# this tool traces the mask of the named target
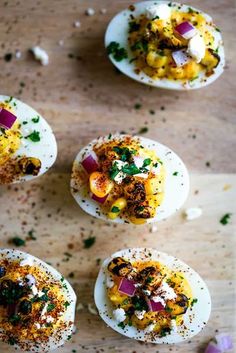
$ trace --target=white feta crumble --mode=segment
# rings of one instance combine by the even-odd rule
[[[41,325],[40,324],[36,322],[35,325],[36,328],[39,329],[41,328]]]
[[[113,312],[113,315],[115,320],[120,323],[121,322],[125,321],[126,317],[125,310],[121,308],[117,308],[119,309],[115,309]]]
[[[45,315],[47,311],[48,304],[45,304],[41,312],[41,318],[43,318],[44,320],[45,316]]]
[[[54,318],[51,316],[47,316],[46,321],[48,323],[50,323],[54,322]]]
[[[134,314],[135,314],[136,317],[140,320],[142,320],[143,319],[146,312],[145,310],[139,311],[140,310],[135,310]]]
[[[108,288],[112,288],[114,285],[115,284],[113,280],[110,276],[107,276],[106,281],[106,285]]]
[[[193,207],[195,208],[189,208],[184,211],[184,215],[186,219],[186,220],[190,221],[200,217],[202,214],[202,209],[197,207]]]
[[[153,324],[148,325],[145,330],[147,333],[153,332],[154,329],[156,324],[153,323]]]
[[[87,8],[85,12],[86,15],[91,16],[95,15],[95,10],[92,8]]]
[[[96,315],[98,315],[98,313],[96,308],[94,304],[92,303],[88,303],[88,310],[91,314]]]
[[[77,19],[74,23],[74,27],[79,28],[81,26],[81,22],[78,20]]]
[[[125,179],[126,177],[126,173],[122,172],[122,167],[126,165],[127,165],[127,163],[120,160],[114,160],[112,164],[116,166],[119,171],[119,173],[115,176],[114,180],[117,184],[121,184],[124,178]]]
[[[147,18],[151,20],[155,18],[162,20],[168,20],[171,16],[171,8],[166,4],[159,4],[157,5],[152,5],[147,7],[146,10],[146,14]]]
[[[34,284],[31,288],[31,290],[34,296],[36,296],[38,294],[38,290],[36,286]]]
[[[28,266],[26,265],[31,266],[33,266],[33,261],[32,257],[29,256],[27,257],[23,260],[21,261],[19,265],[22,266]]]
[[[178,330],[177,325],[175,320],[171,320],[171,329],[173,333],[176,333]]]
[[[177,296],[173,288],[169,286],[167,282],[163,281],[162,281],[161,285],[156,289],[154,295],[151,299],[155,302],[161,302],[162,305],[165,306],[167,300],[172,300],[176,298]]]
[[[205,44],[203,37],[202,38],[198,32],[197,34],[190,39],[188,43],[188,47],[187,51],[190,56],[198,63],[204,58],[205,54],[206,47]]]
[[[143,289],[143,293],[147,296],[150,296],[151,295],[151,291],[149,290],[147,290]]]
[[[49,64],[49,57],[46,51],[40,47],[38,46],[34,46],[36,47],[32,47],[31,50],[36,60],[40,61],[40,63],[44,66]]]

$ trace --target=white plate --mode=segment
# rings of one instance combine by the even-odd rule
[[[95,285],[94,296],[95,302],[101,317],[105,322],[110,327],[121,334],[137,340],[159,344],[172,344],[181,342],[190,339],[201,331],[208,321],[211,311],[211,299],[209,291],[206,284],[200,276],[191,268],[188,265],[176,258],[151,248],[135,248],[133,249],[125,249],[117,252],[103,262]],[[183,326],[179,326],[176,332],[172,332],[168,335],[164,337],[154,337],[149,333],[127,325],[124,330],[118,326],[118,322],[114,320],[112,313],[115,308],[112,305],[107,295],[106,280],[108,272],[107,267],[110,261],[116,257],[123,257],[127,260],[132,262],[136,259],[143,261],[152,260],[157,261],[174,271],[179,271],[183,272],[192,289],[193,297],[199,300],[183,315],[185,330]]]
[[[135,74],[135,64],[129,61],[133,58],[132,50],[130,50],[128,42],[128,34],[130,15],[137,17],[145,13],[145,9],[149,6],[162,3],[170,3],[166,1],[143,1],[145,2],[134,3],[135,10],[133,11],[127,9],[120,12],[112,19],[107,28],[105,36],[105,48],[113,41],[118,42],[122,48],[126,49],[128,53],[128,58],[118,62],[114,59],[112,55],[108,55],[113,64],[124,74],[135,80],[148,85],[166,89],[181,90],[188,90],[197,89],[208,85],[216,80],[223,72],[225,64],[224,48],[221,33],[217,31],[213,25],[206,26],[213,34],[215,41],[215,49],[218,48],[218,54],[221,59],[219,64],[212,75],[208,77],[202,72],[198,78],[184,85],[182,80],[173,81],[165,78],[156,80],[154,80],[143,72],[139,74]],[[185,5],[174,2],[171,2],[172,8],[181,6],[181,10],[187,12],[190,5]],[[205,13],[191,6],[191,8],[199,12],[210,22],[212,21],[211,17]]]
[[[169,148],[155,141],[139,136],[135,136],[132,138],[138,138],[143,146],[146,148],[155,150],[157,155],[163,163],[166,173],[164,192],[164,198],[162,203],[157,209],[155,217],[147,220],[147,223],[153,223],[167,218],[180,209],[184,203],[189,193],[189,174],[182,160]],[[103,213],[99,204],[91,199],[89,192],[84,197],[86,187],[82,186],[79,189],[76,185],[76,182],[72,177],[71,182],[71,192],[76,201],[84,211],[97,218],[117,223],[127,223],[129,220],[119,217],[112,221]],[[124,137],[128,135],[125,135],[116,134],[111,137],[106,136],[94,140],[81,150],[76,157],[73,167],[73,171],[79,170],[82,168],[81,163],[85,154],[92,150],[95,144],[110,141],[114,138]],[[172,174],[177,171],[178,173],[177,177]]]

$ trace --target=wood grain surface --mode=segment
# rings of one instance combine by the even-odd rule
[[[84,303],[84,308],[78,311],[76,321],[78,330],[63,348],[57,349],[58,353],[81,352],[102,353],[168,353],[203,353],[207,342],[218,332],[229,332],[233,335],[236,331],[235,274],[236,236],[235,228],[236,170],[235,78],[236,74],[235,56],[235,2],[231,0],[195,0],[186,2],[211,14],[222,31],[225,42],[227,64],[224,75],[212,85],[199,91],[185,92],[173,92],[146,87],[116,72],[106,56],[103,43],[105,29],[113,15],[131,3],[125,0],[0,0],[0,93],[16,96],[40,111],[52,126],[57,138],[59,149],[57,162],[50,172],[35,181],[0,189],[0,247],[9,247],[9,239],[16,235],[25,239],[29,231],[33,229],[36,240],[26,240],[26,245],[21,249],[50,262],[70,280],[78,295],[78,303]],[[118,131],[137,132],[145,125],[148,129],[147,136],[167,145],[180,155],[190,170],[191,178],[191,190],[189,198],[184,208],[196,206],[203,209],[203,216],[189,223],[184,219],[181,211],[166,221],[159,223],[156,230],[148,226],[115,225],[96,220],[82,212],[70,195],[69,182],[72,162],[78,150],[96,136]],[[213,302],[212,314],[209,323],[203,332],[188,342],[174,346],[160,346],[136,342],[122,336],[108,328],[99,317],[89,312],[87,305],[93,303],[93,287],[98,271],[97,260],[105,258],[118,249],[136,246],[151,246],[176,256],[185,261],[203,277],[209,286]],[[50,64],[44,67],[34,60],[27,50],[37,44],[49,52]],[[84,249],[82,240],[94,235],[97,242],[89,249]],[[224,226],[218,221],[227,212],[233,213],[229,225]],[[85,16],[85,10],[90,7],[96,10],[95,16]],[[1,353],[13,352],[12,348],[0,344]],[[17,49],[23,54],[18,60],[14,55]],[[12,60],[6,63],[5,54],[12,54]],[[73,25],[78,19],[81,24],[80,29]],[[138,103],[142,105],[138,110],[133,107]],[[107,9],[106,13],[101,13],[101,9]],[[69,257],[64,252],[68,252],[73,256]]]

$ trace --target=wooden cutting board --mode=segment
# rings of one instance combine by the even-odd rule
[[[194,0],[187,3],[211,14],[222,31],[225,40],[227,64],[224,75],[210,87],[194,92],[173,92],[146,87],[116,72],[106,56],[103,44],[104,32],[109,21],[115,13],[130,5],[129,1],[101,0],[88,1],[82,0],[26,0],[0,0],[0,93],[15,96],[36,108],[51,124],[57,137],[59,152],[57,162],[50,172],[33,182],[0,188],[0,247],[8,247],[10,238],[16,235],[25,239],[31,229],[37,240],[28,240],[21,249],[50,262],[70,280],[78,295],[78,303],[83,303],[83,309],[78,311],[76,321],[78,330],[64,347],[57,350],[62,353],[77,352],[134,353],[203,352],[207,342],[218,332],[236,332],[235,271],[236,236],[233,215],[229,224],[224,226],[218,221],[226,213],[235,213],[236,186],[235,133],[235,40],[235,5],[233,0]],[[166,221],[158,224],[156,229],[149,226],[142,227],[115,225],[96,220],[82,212],[70,195],[69,184],[71,165],[78,150],[96,136],[118,131],[137,132],[145,126],[149,129],[146,135],[167,145],[180,155],[190,170],[191,178],[191,192],[184,208],[199,206],[203,209],[203,216],[189,223],[184,219],[181,211]],[[93,287],[99,269],[97,263],[118,249],[136,246],[150,246],[174,255],[185,261],[197,271],[206,281],[212,294],[213,308],[209,323],[203,332],[188,342],[175,346],[159,346],[132,341],[107,328],[100,318],[88,311],[88,304],[93,304]],[[38,44],[49,53],[50,65],[43,67],[32,59],[27,49]],[[83,240],[94,235],[97,242],[89,249],[83,249]],[[96,10],[95,15],[90,17],[84,14],[88,6]],[[13,352],[11,347],[0,345],[0,352]],[[5,62],[5,54],[12,54],[12,60]],[[20,59],[15,58],[16,49],[22,53]],[[80,28],[74,26],[74,22],[80,20]],[[137,103],[142,105],[140,109],[134,109]]]

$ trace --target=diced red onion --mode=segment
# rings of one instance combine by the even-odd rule
[[[35,286],[36,281],[35,277],[33,275],[29,274],[25,276],[26,282],[29,287],[33,286],[34,284]]]
[[[135,294],[136,288],[133,281],[131,281],[125,278],[122,278],[121,280],[118,288],[119,292],[120,292],[127,295],[131,297]]]
[[[0,126],[4,128],[5,129],[10,129],[14,123],[16,121],[17,117],[9,111],[3,108],[0,108]]]
[[[89,174],[90,174],[98,169],[98,165],[97,158],[96,154],[92,151],[81,163],[84,168],[87,172]]]
[[[101,198],[96,196],[95,194],[91,194],[93,195],[91,196],[94,201],[95,199],[95,201],[100,203],[103,204],[106,200],[108,196],[107,194],[106,196]]]
[[[176,26],[175,29],[183,38],[188,39],[192,38],[196,33],[196,29],[190,22],[186,21],[185,21]]]
[[[215,338],[217,343],[217,347],[223,352],[226,352],[232,349],[233,348],[233,344],[232,337],[228,334],[222,333],[215,336]]]
[[[153,300],[148,300],[147,303],[149,307],[149,310],[153,312],[163,311],[164,309],[164,305],[163,307],[162,303],[158,302],[154,302]]]
[[[180,67],[184,65],[190,61],[190,57],[187,54],[185,50],[177,50],[179,51],[174,51],[172,52],[172,56],[174,60],[177,67]]]
[[[205,351],[205,353],[222,353],[222,352],[214,342],[210,341]]]

